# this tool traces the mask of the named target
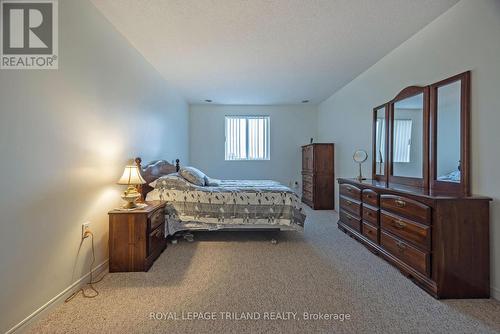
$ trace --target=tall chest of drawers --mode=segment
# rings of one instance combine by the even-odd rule
[[[488,298],[490,289],[489,281],[489,197],[455,197],[444,194],[431,194],[421,189],[404,186],[387,187],[375,181],[360,182],[350,179],[339,179],[339,220],[337,227],[363,244],[374,253],[382,257],[395,266],[404,274],[436,298]]]
[[[315,210],[334,210],[334,190],[335,186],[334,165],[334,144],[330,143],[319,143],[302,146],[302,201]]]

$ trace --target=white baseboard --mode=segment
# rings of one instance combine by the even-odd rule
[[[55,307],[61,304],[75,291],[86,284],[89,278],[90,273],[87,273],[64,290],[54,297],[23,320],[6,332],[6,334],[17,334],[22,333],[26,331],[39,319],[46,314]],[[108,270],[108,264],[109,260],[106,260],[100,264],[93,269],[92,273],[94,277],[98,276],[103,272]]]
[[[500,301],[500,289],[493,287],[491,287],[491,298],[493,298],[497,300],[498,301]]]

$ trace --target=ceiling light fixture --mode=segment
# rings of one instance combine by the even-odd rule
[[[307,103],[311,101],[309,100],[305,99],[307,100],[303,100],[300,102],[304,103]]]
[[[214,102],[210,99],[206,99],[205,102],[209,103]]]

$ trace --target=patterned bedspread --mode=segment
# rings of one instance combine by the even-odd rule
[[[168,233],[172,234],[179,230],[192,228],[195,222],[208,229],[219,229],[231,225],[260,225],[269,225],[293,227],[299,229],[304,226],[305,217],[299,197],[289,188],[275,181],[261,180],[257,181],[249,180],[220,180],[218,186],[196,186],[175,175],[169,175],[167,179],[162,178],[158,180],[153,191],[147,194],[147,200],[162,200],[167,201],[167,207],[166,217],[169,227]]]

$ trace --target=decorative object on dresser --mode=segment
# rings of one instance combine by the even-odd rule
[[[366,161],[368,157],[368,155],[366,151],[362,150],[356,150],[353,155],[353,160],[359,165],[358,178],[357,176],[358,181],[366,180],[363,178],[362,171],[362,163]]]
[[[109,211],[109,272],[115,272],[148,271],[153,263],[167,246],[165,236],[165,202],[156,201],[158,202],[146,202],[147,207],[131,211],[115,210]]]
[[[124,171],[121,177],[117,183],[121,185],[126,185],[128,186],[126,190],[122,195],[121,198],[127,202],[123,208],[126,209],[133,209],[137,208],[136,202],[141,196],[137,190],[136,186],[144,184],[146,182],[141,175],[138,167],[134,165],[130,165],[125,167]]]
[[[302,201],[315,210],[334,210],[334,189],[335,185],[334,168],[334,144],[330,143],[316,143],[302,146]]]
[[[437,298],[488,298],[490,294],[489,223],[489,197],[470,196],[470,158],[469,103],[470,73],[466,72],[429,86],[406,88],[391,101],[373,111],[373,180],[338,179],[340,208],[338,227],[395,266],[404,274],[433,296]]]

